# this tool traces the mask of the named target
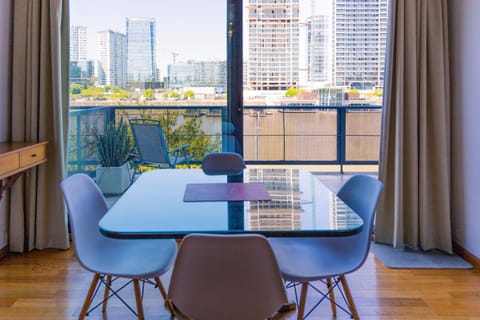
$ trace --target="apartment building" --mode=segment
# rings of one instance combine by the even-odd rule
[[[248,51],[248,65],[247,86],[253,90],[285,90],[291,87],[297,87],[299,79],[299,0],[249,0],[247,7]]]
[[[125,87],[126,83],[126,38],[124,34],[110,30],[105,31],[101,31],[97,33],[98,45],[98,59],[95,73],[99,85],[108,85],[121,87]]]
[[[380,87],[383,85],[383,71],[385,60],[385,46],[387,34],[387,20],[388,0],[333,0],[332,4],[333,32],[333,77],[335,86],[344,86],[353,87],[359,89],[370,89],[377,86]]]

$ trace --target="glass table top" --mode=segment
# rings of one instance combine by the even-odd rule
[[[258,233],[268,236],[297,237],[308,236],[329,236],[354,234],[360,232],[363,226],[362,219],[311,173],[296,169],[245,169],[243,178],[244,182],[259,182],[265,184],[272,201],[221,201],[183,202],[186,185],[193,183],[227,183],[227,176],[206,176],[201,169],[163,169],[144,172],[112,207],[101,220],[99,224],[100,229],[105,235],[120,238],[180,238],[190,233]]]

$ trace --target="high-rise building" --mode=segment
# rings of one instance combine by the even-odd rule
[[[87,59],[87,27],[83,26],[73,25],[70,28],[70,42],[69,46],[70,52],[70,61],[78,61]]]
[[[331,37],[331,20],[329,15],[312,15],[307,20],[307,35],[306,39],[307,49],[307,80],[310,82],[314,82],[331,83],[332,79],[332,57],[331,53],[332,51],[331,44],[332,46]]]
[[[156,80],[157,71],[156,60],[156,48],[155,41],[156,37],[155,26],[155,18],[134,17],[126,18],[127,60],[127,79],[130,81],[147,81]]]
[[[339,86],[347,86],[359,89],[367,89],[377,86],[383,86],[386,39],[387,33],[387,18],[388,0],[333,0],[333,34],[334,40],[333,50],[334,58],[333,63],[334,69],[334,85]]]
[[[248,43],[248,66],[247,85],[253,90],[285,90],[291,87],[297,87],[299,79],[299,0],[249,0],[247,9]]]
[[[202,61],[190,60],[185,63],[179,63],[168,65],[168,88],[177,89],[184,87],[207,87],[226,88],[226,63],[224,60]]]
[[[81,60],[79,61],[70,61],[69,72],[69,77],[70,83],[86,84],[91,78],[94,74],[94,60]]]
[[[98,58],[96,70],[96,76],[99,85],[106,85],[117,86],[123,88],[126,86],[126,38],[124,34],[110,30],[106,31],[101,31],[97,33],[98,45]]]

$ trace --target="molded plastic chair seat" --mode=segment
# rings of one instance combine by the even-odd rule
[[[237,153],[231,152],[218,152],[212,153],[206,155],[202,163],[202,168],[205,174],[210,175],[238,175],[242,174],[245,167],[244,161],[241,155]]]
[[[139,280],[153,278],[155,283],[158,287],[162,296],[166,302],[166,293],[159,277],[168,271],[172,266],[177,250],[176,242],[172,239],[149,239],[145,240],[133,239],[115,239],[104,236],[99,229],[98,222],[108,209],[101,191],[92,179],[84,174],[76,174],[61,181],[61,187],[67,204],[72,232],[75,251],[77,259],[84,268],[95,273],[78,319],[82,319],[89,313],[88,309],[100,285],[105,283],[104,300],[92,308],[93,309],[102,304],[102,309],[105,313],[108,298],[114,295],[118,297],[118,291],[113,291],[111,285],[113,277],[127,278],[133,282],[137,307],[137,319],[143,319],[143,309],[140,291]],[[122,298],[121,300],[131,310],[135,313]]]
[[[214,235],[192,234],[185,237],[181,243],[172,273],[168,294],[169,303],[182,314],[192,319],[200,320],[215,319],[242,320],[257,320],[269,318],[275,314],[287,303],[287,297],[279,269],[270,245],[265,237],[256,234],[232,235]]]
[[[308,286],[314,287],[311,282],[318,280],[324,281],[327,285],[328,292],[324,293],[313,287],[323,295],[319,303],[325,299],[330,299],[333,314],[336,315],[336,305],[349,312],[334,301],[333,289],[341,284],[344,290],[342,294],[353,318],[359,318],[355,305],[346,280],[345,275],[355,271],[363,265],[370,249],[370,239],[372,232],[376,206],[383,186],[381,182],[376,179],[362,175],[355,175],[344,184],[337,195],[341,199],[349,206],[363,219],[364,223],[362,231],[356,235],[336,237],[298,238],[270,238],[269,240],[275,253],[284,280],[293,282],[294,286],[298,283],[302,284],[302,289],[298,308],[297,319],[304,319],[304,313]],[[318,305],[318,302],[305,316],[309,315]]]

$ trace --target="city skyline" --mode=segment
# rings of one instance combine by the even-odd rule
[[[156,19],[156,30],[157,62],[162,76],[166,75],[167,65],[173,62],[173,53],[178,54],[177,58],[183,61],[194,58],[198,60],[225,59],[226,55],[226,2],[222,0],[212,0],[205,2],[178,0],[141,0],[133,2],[128,0],[104,0],[100,1],[88,0],[72,0],[70,6],[70,25],[87,26],[87,34],[88,58],[95,60],[97,56],[96,35],[98,31],[106,31],[110,30],[121,33],[126,34],[126,18],[131,17],[149,17]],[[206,34],[216,41],[211,41],[206,46],[204,40]],[[212,16],[216,19],[205,19],[205,16]],[[192,24],[197,27],[191,28]]]
[[[88,59],[96,60],[97,54],[97,32],[110,30],[121,33],[126,34],[126,17],[149,17],[156,19],[156,30],[157,64],[162,77],[166,76],[168,64],[172,64],[174,59],[178,61],[197,60],[209,61],[218,60],[226,60],[226,0],[212,0],[205,2],[201,2],[193,0],[138,0],[134,2],[130,0],[71,0],[70,5],[70,25],[87,26],[87,33]],[[311,0],[299,0],[300,6],[305,9],[300,12],[300,19],[304,21],[310,13],[312,6]],[[321,13],[329,10],[332,0],[315,1],[315,10]],[[249,0],[243,0],[243,7],[247,6]],[[205,46],[205,39],[209,41]]]

